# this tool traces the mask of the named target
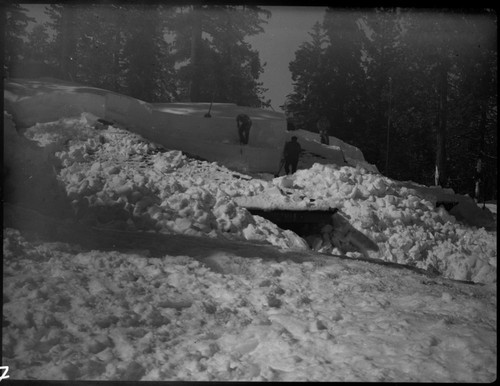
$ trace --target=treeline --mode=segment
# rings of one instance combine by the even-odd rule
[[[427,12],[409,9],[345,10],[327,9],[322,23],[316,24],[310,34],[311,40],[301,45],[289,66],[294,84],[293,92],[287,98],[286,108],[293,113],[300,128],[317,132],[316,123],[320,116],[326,116],[331,121],[330,134],[360,148],[369,162],[376,164],[383,174],[399,180],[412,180],[423,184],[450,187],[463,194],[480,195],[479,199],[496,199],[497,170],[497,18],[493,12],[462,12],[458,10],[431,10]]]
[[[35,20],[27,16],[26,9],[20,4],[5,5],[5,65],[9,76],[51,76],[107,89],[126,94],[148,102],[210,101],[235,103],[248,106],[263,107],[269,106],[270,102],[264,100],[263,94],[266,90],[258,79],[263,70],[258,53],[243,39],[264,31],[262,26],[271,14],[256,6],[224,6],[150,4],[133,3],[71,4],[49,4],[46,11],[49,21],[43,24],[37,24],[29,33],[26,26]]]

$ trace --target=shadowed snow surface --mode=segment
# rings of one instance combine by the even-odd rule
[[[4,238],[4,292],[7,298],[3,310],[11,325],[3,329],[3,357],[14,379],[202,380],[349,381],[462,381],[487,382],[496,379],[496,285],[476,286],[423,276],[405,269],[392,269],[366,262],[311,256],[300,263],[289,260],[278,262],[258,257],[259,253],[250,246],[247,252],[256,258],[244,258],[228,249],[200,249],[198,260],[188,256],[148,257],[147,251],[114,252],[82,249],[70,244],[26,242],[17,231],[7,229]]]

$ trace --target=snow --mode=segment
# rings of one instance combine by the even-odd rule
[[[311,153],[316,155],[312,157],[302,156],[298,166],[303,169],[310,168],[314,163],[331,164],[335,164],[340,166],[347,165],[355,167],[361,167],[368,171],[378,173],[376,166],[368,163],[359,149],[333,136],[329,136],[329,146],[320,142],[319,134],[310,132],[305,130],[294,130],[288,134],[297,136],[299,142],[306,153]]]
[[[29,160],[32,177],[38,182],[36,195],[47,198],[41,205],[4,204],[4,225],[2,365],[9,366],[10,379],[212,381],[284,381],[493,382],[497,377],[496,312],[496,205],[488,204],[487,211],[472,205],[470,199],[442,189],[395,181],[365,168],[317,163],[290,176],[274,178],[268,174],[244,174],[212,162],[195,160],[176,150],[169,150],[119,125],[95,130],[96,114],[80,111],[72,116],[33,124],[19,135],[15,132],[12,116],[4,113],[5,156],[12,175]],[[258,216],[252,216],[247,208],[308,210],[338,208],[330,224],[305,239]],[[79,222],[51,216],[62,203],[48,182],[50,169],[43,166],[49,160]],[[444,198],[457,202],[456,217],[435,204]]]
[[[461,381],[490,382],[496,378],[496,285],[472,286],[437,278],[431,279],[403,269],[391,269],[365,262],[322,258],[305,252],[301,263],[288,259],[278,262],[265,257],[245,258],[231,252],[202,248],[197,259],[184,255],[149,257],[144,253],[86,250],[70,244],[25,241],[16,230],[5,229],[4,292],[8,298],[3,310],[11,324],[3,330],[3,357],[14,379],[183,380],[212,381],[246,380],[261,381]],[[257,257],[263,251],[249,246],[247,252]]]
[[[284,114],[225,103],[206,103],[188,104],[182,103],[152,104],[105,90],[50,79],[32,80],[17,79],[6,82],[5,102],[20,127],[29,127],[37,123],[49,122],[64,117],[70,117],[85,112],[122,125],[144,137],[161,144],[169,146],[211,161],[217,161],[230,167],[244,171],[275,171],[280,160],[282,147],[286,139],[286,123]],[[247,113],[252,119],[251,139],[248,146],[239,146],[235,117],[240,113]],[[211,118],[205,117],[209,110]]]
[[[277,112],[240,106],[228,103],[160,103],[152,104],[105,90],[52,79],[40,79],[34,80],[17,79],[6,82],[5,102],[20,127],[30,127],[37,123],[54,121],[62,117],[70,117],[85,112],[113,121],[146,138],[168,147],[177,149],[210,161],[215,161],[235,170],[255,173],[260,172],[275,173],[278,168],[284,143],[293,135],[299,136],[303,147],[309,153],[315,153],[313,157],[302,157],[300,167],[307,168],[318,161],[343,165],[345,161],[352,166],[362,165],[369,170],[376,171],[376,167],[366,162],[360,150],[333,137],[330,138],[332,146],[323,145],[319,143],[317,136],[302,130],[287,133],[285,114]],[[236,128],[235,118],[240,112],[251,116],[252,124],[249,145],[240,146]],[[206,116],[210,110],[210,117]]]
[[[314,164],[310,169],[300,170],[294,175],[266,181],[238,174],[212,163],[190,160],[178,150],[148,154],[154,147],[139,136],[118,128],[96,131],[86,122],[93,119],[84,113],[78,121],[65,121],[90,137],[86,140],[75,140],[74,129],[65,130],[64,122],[40,124],[26,130],[25,135],[41,144],[68,142],[69,148],[56,153],[62,164],[60,179],[64,182],[67,194],[83,212],[80,221],[90,225],[98,225],[132,231],[153,229],[160,232],[219,237],[234,237],[247,240],[265,240],[276,246],[288,248],[306,248],[305,243],[290,232],[281,230],[271,223],[253,216],[243,208],[284,209],[319,209],[338,208],[353,227],[372,239],[381,250],[375,257],[394,262],[413,265],[423,269],[433,268],[452,279],[491,282],[496,276],[496,234],[481,228],[477,229],[462,225],[442,207],[437,209],[428,196],[379,174],[369,172],[359,167]],[[321,243],[314,239],[317,250],[338,254],[340,248],[327,240]],[[113,208],[103,215],[102,207]]]

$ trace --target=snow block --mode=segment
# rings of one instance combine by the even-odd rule
[[[460,202],[455,206],[451,209],[449,213],[459,220],[463,221],[471,225],[478,227],[483,227],[486,229],[496,229],[496,222],[494,217],[490,211],[486,208],[482,209],[471,199],[469,200],[464,200]]]
[[[105,98],[102,90],[92,88],[82,87],[65,83],[57,84],[39,80],[13,79],[5,83],[4,99],[6,109],[13,115],[17,128],[24,128],[32,126],[38,122],[40,123],[56,121],[61,118],[77,116],[84,112],[89,112],[97,116],[103,116],[105,113]]]
[[[370,164],[365,160],[361,150],[354,146],[350,145],[335,137],[330,136],[329,141],[330,145],[322,144],[320,141],[319,134],[303,130],[297,130],[290,132],[290,136],[294,135],[298,137],[298,140],[304,150],[322,157],[325,159],[324,164],[335,164],[339,166],[343,166],[346,165],[356,167],[362,167],[370,172],[380,173],[375,165]]]
[[[170,103],[168,104],[152,104],[155,130],[166,130],[173,135],[181,135],[193,140],[239,145],[239,140],[236,123],[236,115],[243,113],[249,115],[252,120],[252,126],[250,130],[250,136],[249,145],[256,147],[280,147],[284,145],[286,124],[283,114],[255,108],[244,107],[228,103],[214,103],[211,108],[209,103]],[[210,118],[204,117],[210,109]]]
[[[154,141],[152,127],[152,118],[153,120],[152,110],[149,104],[134,98],[112,92],[106,92],[106,102],[105,119],[117,122],[129,130],[134,132],[144,137]]]
[[[453,216],[458,220],[477,227],[483,227],[488,230],[496,229],[496,222],[494,217],[490,211],[486,208],[482,209],[478,205],[472,198],[466,195],[457,194],[450,188],[443,188],[439,186],[426,186],[410,181],[398,182],[399,185],[416,191],[421,196],[433,203],[436,206],[442,206]]]

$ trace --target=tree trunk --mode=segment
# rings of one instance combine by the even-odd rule
[[[114,40],[115,50],[113,54],[113,83],[114,91],[120,91],[120,84],[119,80],[120,74],[120,68],[119,53],[121,48],[120,45],[120,32],[118,28],[117,27],[117,32],[115,33]]]
[[[439,71],[439,103],[438,114],[437,137],[436,160],[436,184],[439,186],[445,187],[447,184],[446,156],[447,158],[446,149],[447,119],[448,76],[448,68],[446,64],[441,64]]]
[[[5,47],[5,38],[1,38],[3,39],[0,39],[0,52],[4,53],[3,60],[4,58],[4,66],[2,66],[2,70],[3,79],[9,78],[9,70],[11,67],[10,58],[6,57],[5,52],[6,54]],[[0,13],[0,25],[5,26],[7,21],[6,12],[7,11],[3,10]],[[4,35],[5,33],[5,28],[4,30]]]
[[[481,116],[479,128],[479,136],[480,134],[479,142],[478,157],[476,163],[475,188],[475,196],[476,202],[479,202],[482,197],[484,203],[485,199],[484,184],[483,159],[485,144],[486,120],[486,108],[484,105],[481,112]]]
[[[200,62],[200,56],[202,33],[202,22],[200,9],[200,5],[194,5],[192,10],[193,16],[193,20],[191,42],[191,63],[192,75],[190,87],[190,98],[191,102],[200,102],[201,94],[201,80],[202,78]]]
[[[75,45],[74,16],[74,10],[72,4],[65,4],[62,9],[61,32],[61,50],[60,65],[61,71],[64,77],[69,80],[75,80],[75,74],[74,57],[73,59]]]
[[[391,118],[392,100],[392,78],[388,77],[389,88],[388,103],[387,124],[387,133],[386,152],[385,171],[385,175],[388,176],[389,164],[390,139]]]

